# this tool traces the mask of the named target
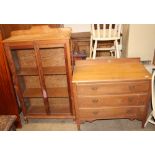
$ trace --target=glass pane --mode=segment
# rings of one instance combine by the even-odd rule
[[[44,106],[44,103],[42,98],[24,98],[24,99],[26,106],[26,110],[28,114],[46,114]]]
[[[51,109],[51,113],[55,114],[60,113],[70,113],[69,100],[68,98],[49,98],[49,104]]]
[[[17,50],[12,50],[11,52],[13,59],[13,60],[15,64],[16,71],[18,75],[33,75],[38,74],[36,62],[34,51],[33,49],[27,49],[25,50],[19,49]]]
[[[66,74],[65,61],[64,52],[64,48],[45,48],[47,49],[43,48],[45,49],[40,49],[41,58],[43,69],[44,74]]]

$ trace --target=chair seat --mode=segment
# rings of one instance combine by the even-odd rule
[[[114,59],[114,57],[108,56],[102,56],[100,57],[96,57],[96,59],[101,60],[105,60],[106,59],[111,60],[109,59]],[[92,60],[92,58],[87,57],[86,60]]]
[[[112,48],[96,48],[96,50],[101,51],[106,51],[109,50],[107,51],[115,50],[114,46],[110,47]]]

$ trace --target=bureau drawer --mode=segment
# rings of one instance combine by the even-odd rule
[[[147,102],[147,95],[143,94],[145,95],[114,95],[98,96],[93,96],[89,97],[81,96],[78,97],[78,104],[80,108],[94,108],[108,106],[106,107],[111,106],[115,107],[118,106],[128,106],[145,105]]]
[[[120,118],[125,118],[136,117],[134,118],[141,116],[139,117],[143,116],[144,112],[145,112],[145,108],[142,106],[140,107],[123,107],[111,108],[107,108],[97,109],[99,108],[93,109],[88,109],[90,108],[84,109],[79,109],[79,113],[81,120],[84,119],[103,119]]]
[[[150,83],[146,81],[147,82],[127,82],[111,83],[102,83],[86,84],[78,84],[77,89],[78,96],[79,95],[95,95],[112,94],[129,93],[141,93],[149,91],[150,85]]]

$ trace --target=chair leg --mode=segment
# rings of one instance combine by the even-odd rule
[[[90,42],[90,57],[89,55],[90,59],[92,57],[93,47],[93,42],[92,37],[91,35]]]
[[[93,59],[97,58],[96,57],[96,53],[97,45],[97,40],[95,40],[95,42],[93,52]]]
[[[115,56],[114,52],[115,54],[115,50],[110,50],[110,56],[114,57]],[[116,47],[114,46],[116,45],[112,46],[112,48]]]
[[[146,121],[144,125],[145,128],[146,126],[149,121],[150,121],[153,116],[153,111],[152,111]]]
[[[114,41],[114,54],[113,54],[115,58],[117,58],[116,45],[116,41]]]
[[[119,41],[115,40],[115,44],[116,52],[116,58],[120,58],[120,53],[119,49],[118,42]]]

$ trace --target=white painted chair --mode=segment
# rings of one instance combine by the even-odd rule
[[[91,27],[91,31],[90,48],[90,58],[91,58],[95,59],[96,57],[96,51],[107,51],[107,50],[111,52],[111,56],[114,56],[116,57],[114,58],[120,58],[120,46],[122,46],[121,41],[121,29],[122,25],[120,24],[92,24]],[[112,47],[108,48],[100,48],[97,46],[98,42],[99,41],[113,41],[113,43],[114,43]],[[118,44],[118,40],[120,40],[120,45]],[[113,55],[113,51],[115,54]],[[94,44],[92,43],[95,42]]]
[[[155,79],[155,70],[152,75],[152,89],[151,87],[152,93],[152,109],[153,109],[148,118],[144,126],[145,128],[148,122],[149,122],[155,125],[155,81],[154,83]]]

